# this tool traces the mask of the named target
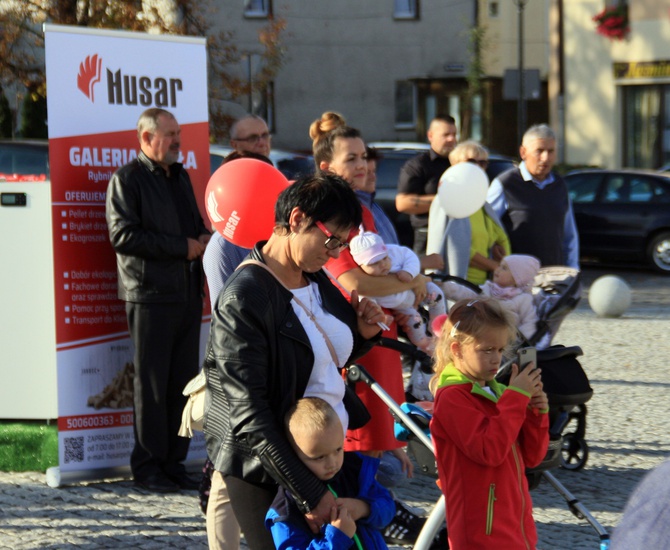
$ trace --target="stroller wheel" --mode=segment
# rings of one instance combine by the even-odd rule
[[[526,471],[526,476],[528,483],[528,490],[532,490],[536,489],[539,485],[542,479],[542,472],[532,471],[534,472],[530,472]]]
[[[584,467],[588,459],[588,445],[584,439],[579,437],[573,432],[564,435],[562,444],[560,461],[562,469],[573,470],[579,470]]]

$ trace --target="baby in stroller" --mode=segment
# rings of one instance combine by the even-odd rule
[[[420,273],[420,262],[418,256],[409,248],[397,245],[386,245],[378,234],[362,231],[351,239],[349,245],[350,251],[354,261],[370,276],[384,276],[390,273],[395,274],[400,281],[409,282]],[[415,299],[415,294],[411,290],[381,297],[374,297],[375,301],[381,306],[406,315],[410,320],[402,327],[410,341],[418,348],[425,352],[432,352],[433,346],[433,338],[426,333],[426,326],[422,317],[413,306]],[[427,306],[430,321],[447,312],[443,293],[439,286],[434,283],[427,283],[428,295],[421,305]]]
[[[481,294],[492,297],[500,301],[502,306],[513,314],[517,330],[528,340],[536,332],[538,317],[532,294],[532,286],[540,268],[540,263],[535,257],[527,255],[513,254],[504,257],[494,272],[492,281],[486,281],[481,287]],[[447,299],[455,302],[462,299],[468,299],[478,295],[474,291],[453,281],[445,281],[442,286],[443,291]]]

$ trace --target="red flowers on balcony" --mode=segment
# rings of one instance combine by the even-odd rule
[[[624,40],[630,31],[628,12],[628,5],[624,3],[606,7],[603,11],[599,13],[592,18],[596,25],[596,32],[613,40]]]

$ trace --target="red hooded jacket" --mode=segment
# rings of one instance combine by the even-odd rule
[[[536,549],[537,535],[532,513],[532,505],[524,468],[537,466],[545,457],[549,439],[549,424],[548,415],[529,408],[529,395],[518,388],[508,388],[494,381],[488,384],[498,397],[494,397],[477,384],[469,380],[451,364],[441,373],[431,424],[431,432],[435,447],[440,483],[446,499],[447,519],[450,546],[452,550],[494,549],[499,550]]]

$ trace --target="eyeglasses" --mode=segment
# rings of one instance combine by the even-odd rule
[[[471,158],[466,160],[468,161],[466,162],[475,164],[485,169],[488,165],[488,160],[486,159],[477,159]]]
[[[268,140],[271,138],[270,133],[266,132],[262,134],[253,134],[245,138],[236,138],[232,141],[250,142],[249,143],[255,144],[262,140]]]
[[[345,248],[349,246],[349,243],[343,242],[337,237],[332,234],[326,227],[322,222],[316,220],[315,225],[328,237],[324,244],[325,248],[329,250],[335,250],[341,248]]]

